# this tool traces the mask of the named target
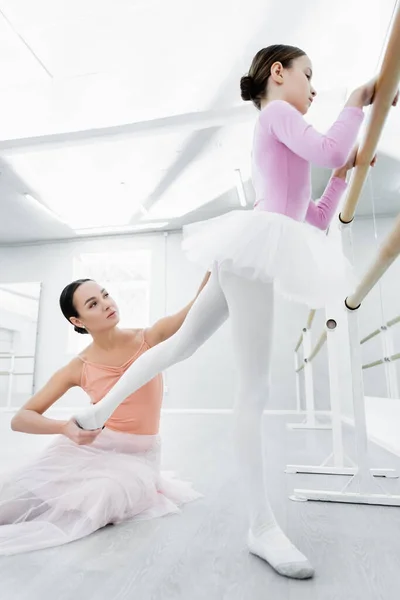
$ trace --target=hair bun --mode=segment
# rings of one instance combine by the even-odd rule
[[[254,82],[253,78],[249,75],[246,75],[241,78],[240,82],[241,98],[245,101],[249,101],[253,100],[254,94]]]
[[[86,329],[79,327],[75,325],[74,328],[75,332],[82,334],[88,334],[88,331]]]

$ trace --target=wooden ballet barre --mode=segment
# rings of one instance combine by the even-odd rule
[[[386,323],[386,326],[390,328],[398,323],[400,323],[400,316],[399,316],[392,319]]]
[[[320,350],[323,346],[327,339],[327,330],[325,329],[321,335],[317,343],[312,351],[309,356],[305,358],[302,364],[296,371],[296,373],[300,372],[305,366],[306,363],[310,363],[316,356]]]
[[[319,339],[317,343],[311,353],[307,358],[307,362],[311,362],[314,359],[325,343],[327,339],[327,331],[325,328]]]
[[[297,352],[299,349],[303,341],[303,334],[301,334],[299,339],[297,343],[295,348],[295,352]]]
[[[304,337],[303,335],[305,331],[310,329],[312,325],[315,315],[316,311],[317,310],[313,309],[309,313],[307,321],[305,329],[304,327],[298,341],[295,347],[295,353],[298,351],[303,341]],[[299,372],[303,367],[301,367],[295,372]]]
[[[309,314],[307,319],[306,328],[304,328],[302,333],[295,347],[295,351],[296,353],[299,349],[303,341],[303,334],[308,328],[308,331],[311,327],[315,316],[316,310],[312,309]],[[302,369],[299,369],[295,372],[297,372]]]
[[[379,249],[377,257],[368,271],[358,286],[354,294],[348,297],[345,301],[346,306],[351,310],[357,309],[374,286],[381,278],[400,253],[400,217],[397,217],[395,224],[391,232],[384,241]]]
[[[311,309],[309,314],[307,322],[307,329],[311,329],[312,324],[316,313],[316,310],[315,309]]]
[[[375,153],[382,130],[397,90],[400,78],[400,2],[397,7],[383,61],[376,85],[374,101],[371,108],[370,117],[361,145],[356,158],[356,165],[350,182],[349,189],[345,204],[339,218],[344,223],[349,223],[353,220],[356,208],[370,165]]]
[[[25,372],[7,371],[0,371],[0,376],[9,375],[18,376],[22,375],[21,376],[33,375],[33,372]]]
[[[362,369],[364,370],[380,365],[385,363],[385,359],[381,359],[376,361],[362,365]]]
[[[380,328],[378,329],[377,329],[365,337],[360,341],[361,346],[362,345],[371,339],[372,339],[376,336],[381,333],[382,329]]]
[[[18,355],[12,354],[5,352],[0,352],[0,359],[14,358],[15,359],[22,359],[35,358],[34,355]]]
[[[362,367],[364,370],[367,369],[383,364],[387,362],[393,362],[399,359],[400,359],[400,352],[389,357],[386,357],[382,359],[363,365]]]
[[[372,332],[361,340],[360,343],[361,345],[365,343],[376,336],[377,335],[381,333],[383,329],[392,327],[393,326],[400,322],[400,316],[394,318],[387,322],[385,326],[379,328]]]

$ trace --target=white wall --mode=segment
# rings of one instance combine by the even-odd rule
[[[82,252],[109,252],[147,248],[152,250],[151,302],[150,311],[151,322],[180,308],[192,298],[203,276],[203,272],[188,262],[180,250],[181,236],[176,233],[166,236],[162,234],[133,236],[129,238],[121,238],[33,245],[20,247],[0,248],[0,283],[22,282],[35,280],[42,282],[35,384],[37,389],[45,383],[52,373],[71,358],[67,353],[68,324],[60,312],[58,302],[60,291],[73,277],[73,258]],[[191,359],[170,369],[165,375],[168,391],[164,406],[168,408],[231,408],[233,403],[236,371],[234,362],[228,321]],[[275,324],[272,372],[272,390],[269,409],[295,409],[295,387],[293,363],[293,350],[308,314],[307,309],[299,305],[287,303],[277,298],[275,310]],[[400,313],[400,303],[398,283],[400,279],[400,261],[396,261],[382,280],[381,291],[377,287],[364,302],[359,312],[361,337]],[[377,221],[378,240],[375,239],[373,220],[357,220],[353,226],[354,250],[356,270],[360,275],[366,270],[376,254],[377,246],[393,225],[393,219],[388,218]],[[398,412],[396,403],[372,399],[366,408],[370,434],[378,441],[382,436],[386,438],[394,416]],[[326,346],[314,361],[315,400],[318,409],[329,409],[329,394]],[[363,372],[367,396],[379,397],[387,395],[383,366]],[[368,362],[382,356],[379,337],[363,346],[363,361]],[[88,401],[84,393],[78,389],[70,391],[58,406],[79,406]],[[321,310],[316,315],[312,331],[315,342],[324,327],[325,316]],[[394,351],[400,351],[400,325],[394,328]],[[353,412],[348,398],[342,398],[344,415],[351,418]]]
[[[202,271],[188,262],[180,250],[181,235],[176,233],[165,238],[164,234],[140,235],[123,238],[113,238],[4,248],[0,248],[0,283],[33,280],[42,281],[42,291],[39,322],[38,351],[35,382],[36,389],[43,385],[55,370],[59,368],[70,359],[66,351],[68,324],[60,312],[58,300],[62,288],[73,279],[73,258],[81,252],[114,251],[151,248],[152,254],[151,321],[177,310],[191,299],[204,275]],[[171,408],[230,408],[233,402],[235,379],[235,372],[229,327],[228,323],[189,360],[170,369],[166,376],[168,391],[164,406]],[[295,407],[295,388],[292,351],[308,313],[304,307],[277,300],[275,314],[276,318],[272,375],[272,391],[269,409],[291,409]],[[319,409],[328,407],[326,372],[322,371],[316,375],[317,404]],[[62,401],[60,405],[80,405],[87,400],[81,390],[71,390]]]
[[[144,236],[140,238],[99,240],[68,243],[46,244],[5,248],[0,248],[0,279],[2,283],[21,282],[34,280],[43,282],[39,314],[37,354],[35,380],[35,389],[41,387],[53,373],[71,358],[67,353],[68,324],[59,309],[59,295],[64,286],[73,279],[73,258],[81,252],[102,252],[106,249],[117,251],[151,247],[152,251],[152,277],[151,312],[154,319],[163,315],[164,303],[164,288],[162,275],[164,268],[164,236]],[[86,400],[85,394],[75,388],[68,393],[61,403],[67,405],[77,405]]]
[[[37,366],[35,381],[36,389],[44,384],[52,373],[71,358],[67,353],[67,340],[68,326],[59,309],[58,300],[61,289],[73,278],[73,258],[81,252],[119,251],[149,248],[152,252],[152,266],[150,318],[152,322],[164,315],[176,311],[192,298],[203,276],[203,272],[187,261],[180,249],[181,237],[177,232],[166,236],[160,234],[57,243],[5,248],[0,248],[0,283],[35,280],[43,283],[40,309]],[[165,408],[230,408],[233,402],[235,381],[235,369],[228,321],[191,359],[170,369],[165,375],[169,392],[166,396]],[[269,409],[293,409],[295,405],[295,387],[293,363],[293,349],[308,314],[307,308],[276,298],[275,325],[272,373],[272,390]],[[377,253],[372,220],[357,220],[353,226],[355,261],[358,273],[362,273]],[[400,263],[395,263],[384,278],[382,285],[382,298],[386,320],[400,313],[397,288]],[[379,292],[376,288],[367,299],[359,312],[361,336],[365,335],[382,323]],[[314,362],[316,407],[323,410],[329,407],[326,347]],[[383,368],[379,367],[365,372],[365,390],[369,396],[385,396],[386,392]],[[365,362],[382,356],[378,338],[363,347]],[[81,390],[71,390],[61,403],[65,405],[78,405],[87,400]],[[315,341],[323,329],[325,317],[321,310],[315,318],[312,333]],[[392,225],[393,219],[378,219],[379,237],[385,235]],[[400,350],[400,325],[395,331],[395,349]],[[351,407],[345,405],[344,412],[351,415]]]

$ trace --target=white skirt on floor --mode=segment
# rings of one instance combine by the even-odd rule
[[[352,267],[336,243],[329,238],[324,232],[306,223],[296,221],[284,215],[258,210],[251,211],[237,210],[209,220],[191,224],[184,227],[182,247],[189,260],[210,271],[212,264],[217,263],[220,269],[225,269],[245,278],[274,282],[275,289],[289,299],[303,303],[315,309],[325,306],[327,302],[342,301],[355,290],[356,281]]]
[[[63,436],[59,436],[35,461],[23,468],[7,475],[0,480],[0,555],[9,555],[64,544],[86,536],[104,526],[130,520],[144,520],[180,512],[179,506],[202,496],[187,483],[176,479],[170,474],[159,472],[161,442],[159,436],[135,435],[104,429],[91,445],[79,446]]]

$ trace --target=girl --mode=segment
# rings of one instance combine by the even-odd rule
[[[309,562],[289,540],[277,523],[268,500],[262,449],[262,413],[268,401],[272,331],[274,290],[314,308],[323,306],[328,301],[343,300],[354,287],[352,268],[325,234],[346,186],[346,172],[354,166],[355,154],[350,155],[363,119],[363,107],[372,103],[375,81],[354,90],[336,121],[325,135],[318,133],[303,118],[317,95],[312,83],[312,64],[307,55],[297,47],[277,45],[260,50],[254,58],[248,74],[241,79],[241,98],[253,103],[260,112],[255,128],[253,154],[253,179],[256,195],[255,211],[234,211],[210,221],[187,226],[183,247],[190,259],[204,266],[213,265],[210,282],[194,304],[183,326],[176,335],[147,353],[132,366],[100,403],[76,417],[85,430],[100,427],[127,395],[166,368],[190,356],[230,316],[239,376],[235,413],[236,448],[248,497],[250,527],[248,541],[250,551],[267,561],[279,574],[294,578],[310,578],[315,573]],[[310,198],[310,167],[312,163],[335,170],[321,199],[315,205]]]
[[[107,291],[94,281],[83,279],[67,285],[60,297],[61,310],[79,334],[91,334],[92,342],[82,353],[52,376],[48,383],[12,418],[12,429],[31,434],[58,434],[54,442],[33,463],[0,481],[0,554],[11,554],[63,544],[87,535],[108,524],[135,519],[147,519],[179,511],[178,506],[201,496],[186,483],[160,475],[160,439],[158,434],[163,390],[162,376],[157,376],[125,400],[103,427],[90,432],[80,429],[73,418],[64,422],[42,416],[68,389],[77,386],[85,390],[93,403],[97,403],[135,361],[151,348],[173,335],[183,323],[193,302],[176,314],[162,319],[148,329],[126,330],[118,328],[119,316],[118,307]],[[209,274],[205,277],[199,292],[208,280]]]

